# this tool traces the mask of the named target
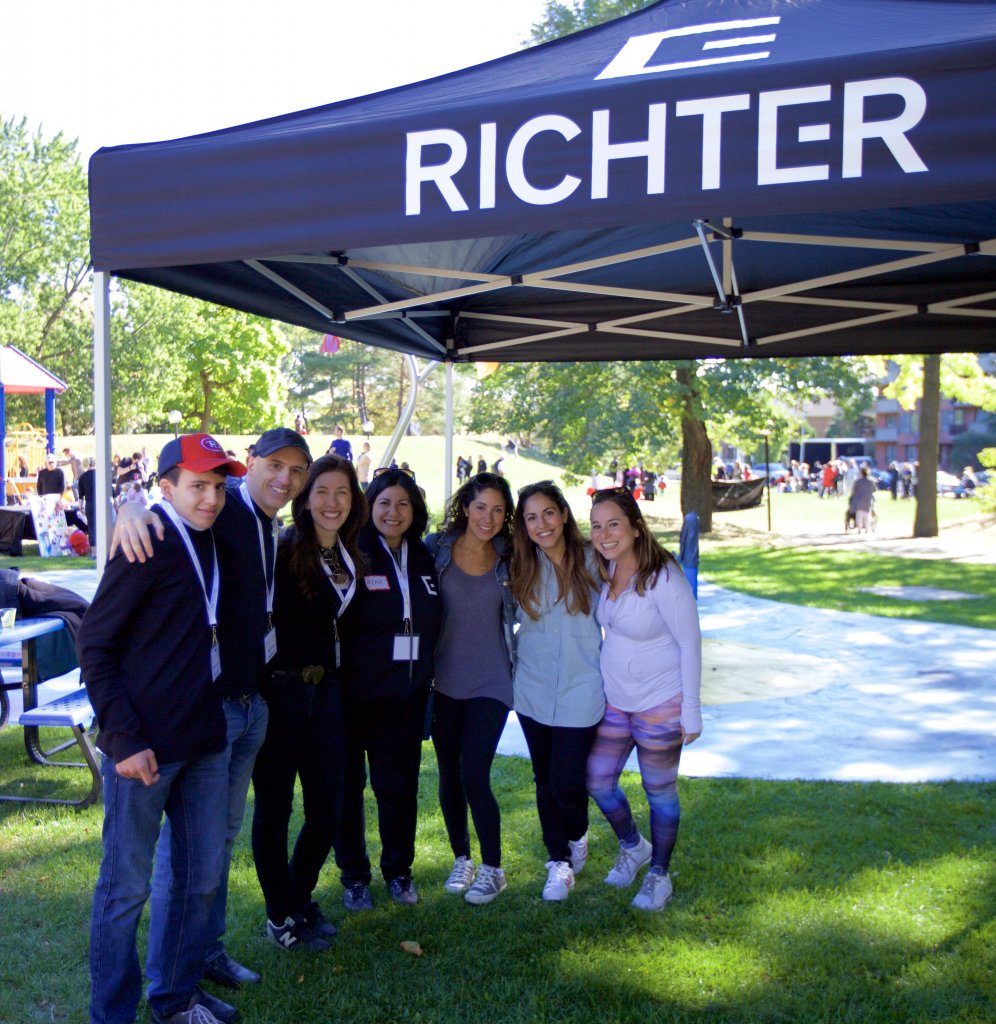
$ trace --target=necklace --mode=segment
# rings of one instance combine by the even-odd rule
[[[331,580],[337,586],[342,587],[347,585],[349,581],[349,576],[340,561],[337,544],[327,547],[320,547],[320,552],[322,560],[329,570]]]

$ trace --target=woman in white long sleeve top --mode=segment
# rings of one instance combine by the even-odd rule
[[[604,632],[601,666],[606,699],[605,715],[599,725],[587,768],[588,789],[620,841],[620,856],[604,881],[618,887],[630,886],[643,864],[651,863],[632,905],[645,910],[660,910],[672,895],[669,866],[677,835],[680,812],[676,783],[681,747],[699,737],[702,727],[700,707],[701,642],[696,603],[677,562],[650,534],[635,500],[624,488],[613,488],[593,495],[591,534],[604,580],[595,614]],[[651,842],[640,834],[618,779],[634,746],[650,808]]]

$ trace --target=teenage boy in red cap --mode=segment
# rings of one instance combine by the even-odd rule
[[[212,982],[233,988],[260,980],[259,974],[230,957],[223,943],[227,912],[227,882],[232,848],[242,824],[249,785],[256,756],[265,736],[268,709],[258,690],[261,674],[275,653],[271,618],[277,522],[277,513],[301,491],[312,459],[306,439],[291,429],[280,427],[265,431],[253,445],[244,482],[229,481],[229,499],[215,526],[223,586],[219,612],[223,668],[220,684],[228,728],[229,783],[228,824],[224,875],[211,914],[211,940],[206,954],[205,977]],[[126,558],[140,560],[152,555],[149,527],[161,529],[153,515],[133,504],[120,510],[116,534]],[[166,824],[161,845],[168,852],[157,856],[151,903],[148,974],[153,980],[170,878]],[[310,923],[327,935],[334,930],[314,905]]]
[[[171,860],[177,883],[165,911],[165,940],[160,944],[156,975],[147,992],[154,1024],[214,1024],[213,999],[198,989],[209,935],[209,912],[222,875],[228,783],[225,718],[217,685],[222,669],[218,641],[217,614],[221,579],[212,528],[226,501],[226,478],[245,476],[245,465],[228,458],[220,444],[207,434],[191,434],[166,444],[158,461],[163,502],[155,508],[164,521],[163,536],[153,544],[154,557],[140,564],[112,557],[81,626],[78,647],[81,670],[98,721],[104,796],[103,856],[94,895],[90,943],[90,1024],[133,1024],[143,988],[135,936],[147,896],[163,814],[171,822]],[[236,1019],[237,1011],[225,1004],[222,1021]]]

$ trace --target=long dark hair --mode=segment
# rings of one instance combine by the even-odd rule
[[[471,477],[454,493],[446,507],[441,529],[448,534],[461,533],[465,531],[468,525],[467,510],[472,502],[485,490],[492,489],[500,493],[505,503],[505,517],[498,535],[508,540],[512,534],[515,506],[510,487],[505,477],[489,472],[483,472]]]
[[[551,500],[559,511],[568,515],[564,524],[565,555],[562,564],[553,563],[558,587],[557,600],[564,599],[568,614],[590,615],[594,593],[599,585],[587,568],[585,553],[585,542],[571,510],[560,489],[550,481],[542,481],[520,489],[515,514],[515,526],[512,539],[511,589],[516,600],[531,619],[539,620],[540,563],[537,546],[529,538],[525,522],[525,507],[529,499],[539,494]]]
[[[365,541],[372,540],[377,533],[372,517],[373,506],[381,492],[391,487],[401,487],[406,493],[411,501],[413,518],[411,524],[403,535],[406,540],[413,541],[420,539],[427,528],[429,515],[424,496],[421,490],[410,475],[401,469],[389,469],[375,477],[369,485],[365,496],[371,512],[371,517],[364,526],[362,531]]]
[[[311,465],[305,485],[292,502],[291,511],[294,526],[282,548],[286,548],[291,571],[305,596],[314,599],[320,595],[323,587],[327,586],[321,564],[321,550],[311,513],[307,506],[315,481],[322,475],[329,472],[342,472],[349,481],[351,496],[351,508],[346,520],[338,532],[338,540],[348,553],[356,568],[357,580],[363,575],[363,560],[357,545],[358,534],[369,516],[367,501],[359,485],[355,469],[350,461],[335,455],[325,455],[315,460]]]
[[[653,586],[659,573],[663,568],[665,579],[669,578],[669,565],[679,565],[673,554],[665,549],[651,534],[633,495],[624,486],[595,492],[592,499],[592,509],[606,502],[614,502],[638,534],[633,543],[638,566],[635,575],[635,588],[638,594],[643,595],[648,587]],[[600,576],[605,581],[609,581],[608,562],[596,549]]]

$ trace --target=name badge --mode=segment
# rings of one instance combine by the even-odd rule
[[[364,577],[365,584],[369,591],[390,591],[390,584],[388,578],[383,575],[372,575]]]
[[[264,634],[264,663],[268,663],[273,659],[277,652],[277,640],[275,628],[271,628]]]
[[[221,667],[220,650],[219,645],[216,643],[211,645],[210,656],[210,660],[212,677],[212,681],[216,682],[219,678],[221,674]]]
[[[393,660],[406,662],[418,660],[419,654],[419,635],[397,635],[394,637]]]

